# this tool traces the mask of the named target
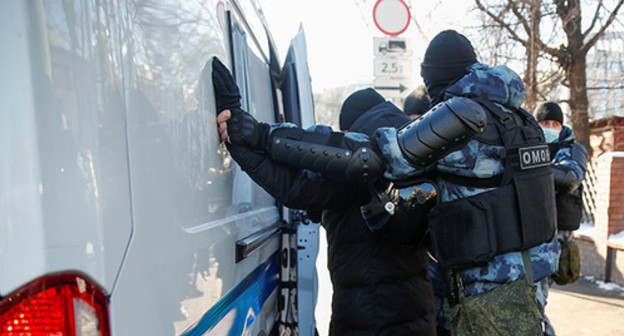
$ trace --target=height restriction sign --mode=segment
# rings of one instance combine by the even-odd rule
[[[397,36],[404,32],[408,28],[411,18],[409,7],[403,0],[378,0],[373,9],[373,17],[375,24],[380,31],[389,36]]]

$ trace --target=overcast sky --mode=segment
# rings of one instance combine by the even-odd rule
[[[373,18],[373,10],[376,0],[259,0],[283,61],[291,38],[297,33],[300,24],[303,25],[307,40],[309,64],[313,88],[317,92],[326,88],[373,81],[373,37],[387,36],[376,27]],[[421,82],[418,72],[422,56],[428,40],[441,30],[452,28],[456,29],[464,23],[466,7],[473,2],[465,0],[443,1],[439,3],[432,1],[403,1],[412,8],[411,13],[425,32],[421,34],[412,20],[407,29],[400,37],[410,38],[413,48],[412,66],[414,73],[413,81],[415,85]]]

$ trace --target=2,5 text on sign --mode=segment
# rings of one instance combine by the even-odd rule
[[[410,59],[403,59],[381,58],[376,58],[374,61],[374,76],[377,78],[410,78],[412,75],[412,63]]]

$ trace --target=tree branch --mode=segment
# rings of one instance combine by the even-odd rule
[[[598,39],[603,36],[606,30],[611,24],[615,19],[620,8],[624,4],[624,0],[618,0],[617,4],[611,13],[605,24],[601,28],[591,39],[580,48],[581,52],[585,53],[594,46]]]
[[[487,15],[501,27],[505,29],[509,34],[511,38],[526,47],[528,46],[528,41],[523,39],[518,35],[516,33],[512,28],[497,15],[491,12],[482,4],[480,0],[474,0],[479,10]]]
[[[531,34],[531,29],[529,24],[526,20],[524,16],[520,12],[516,6],[513,0],[507,0],[508,5],[511,10],[518,20],[523,27],[528,36],[532,35]]]
[[[521,44],[526,48],[529,48],[529,44],[528,40],[523,39],[510,27],[508,23],[504,22],[502,18],[488,10],[481,2],[480,0],[474,0],[479,10],[487,15],[495,22],[501,27],[505,29],[509,34],[511,38]],[[547,46],[539,37],[535,37],[535,41],[540,51],[547,53],[555,57],[564,57],[565,53],[561,50]],[[517,17],[523,19],[521,15],[516,14]],[[526,20],[523,25],[527,30],[526,22]],[[507,1],[511,3],[511,0]]]
[[[590,24],[590,25],[586,31],[582,33],[583,38],[585,38],[593,29],[595,25],[599,18],[599,15],[600,9],[603,5],[603,0],[600,0],[596,8],[596,10],[592,19],[592,21]]]

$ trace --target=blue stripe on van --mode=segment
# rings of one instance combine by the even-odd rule
[[[217,330],[213,330],[221,335],[241,335],[246,328],[251,326],[260,313],[265,302],[269,296],[278,286],[278,253],[275,253],[262,264],[258,267],[210,309],[205,313],[196,325],[184,332],[181,336],[211,335],[210,331],[223,320],[224,323],[218,326]],[[227,319],[223,318],[228,315]]]

